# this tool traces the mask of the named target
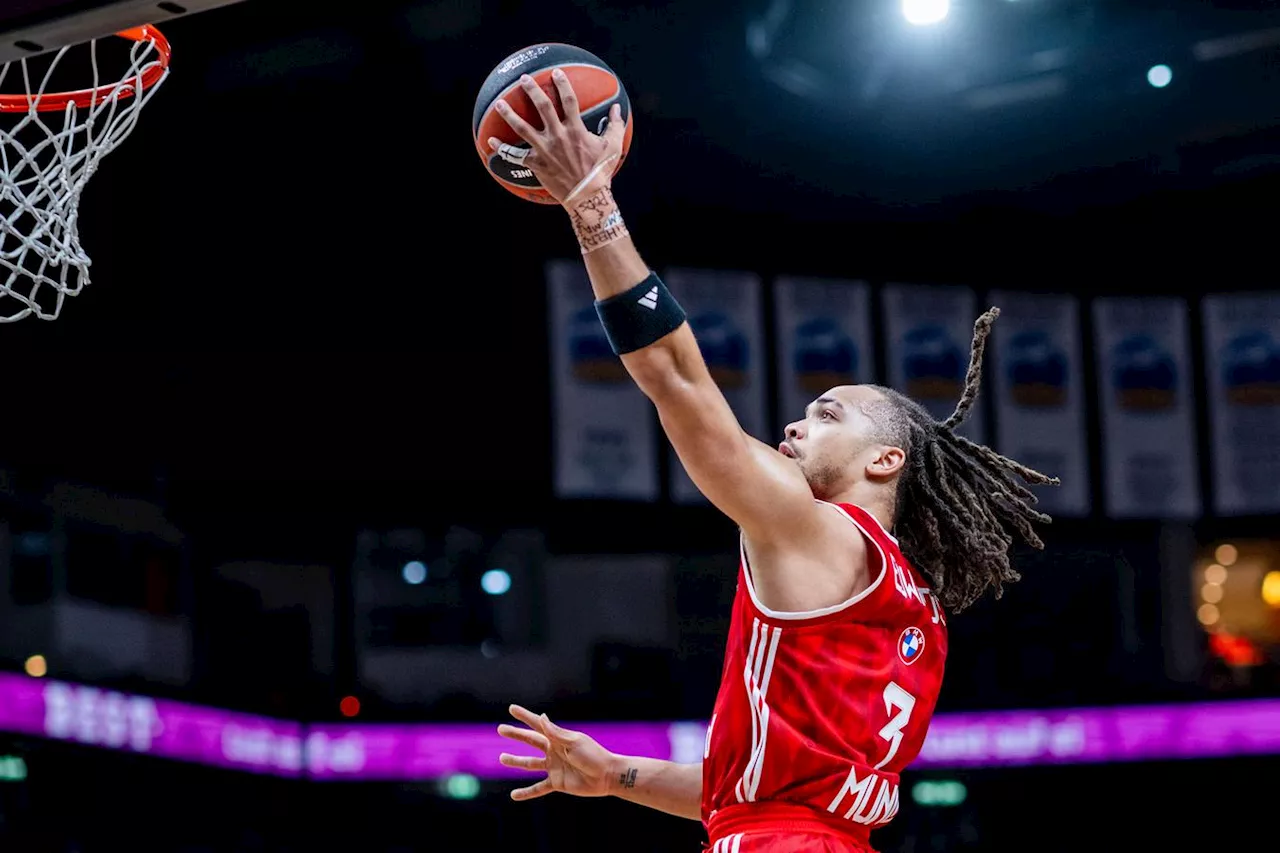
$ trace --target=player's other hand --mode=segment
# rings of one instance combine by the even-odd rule
[[[524,756],[502,753],[498,759],[505,766],[546,773],[546,777],[532,785],[511,791],[512,800],[529,800],[557,791],[578,796],[597,797],[608,795],[610,779],[617,757],[587,735],[562,728],[551,722],[545,714],[537,715],[519,705],[512,705],[509,710],[512,716],[530,728],[525,728],[504,724],[498,727],[499,735],[542,750],[543,756]]]
[[[589,177],[593,178],[576,196],[586,198],[594,188],[608,184],[621,156],[625,127],[618,104],[611,108],[607,129],[601,136],[589,130],[581,120],[579,102],[567,77],[557,69],[552,76],[564,117],[560,118],[552,100],[530,76],[524,74],[519,83],[539,113],[543,129],[538,130],[524,120],[501,98],[496,103],[497,112],[519,136],[530,145],[530,151],[522,162],[524,167],[532,170],[544,189],[563,204],[570,193]],[[500,141],[492,136],[487,142],[496,153],[501,149]]]

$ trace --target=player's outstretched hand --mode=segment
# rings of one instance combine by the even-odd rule
[[[503,752],[498,759],[505,766],[547,773],[546,777],[532,785],[512,790],[512,800],[530,800],[556,791],[584,797],[608,796],[610,777],[616,757],[588,735],[562,728],[551,722],[545,714],[537,715],[519,705],[510,705],[511,715],[530,728],[524,728],[503,724],[498,727],[498,734],[542,750],[543,756],[519,756]]]
[[[599,136],[586,127],[581,118],[578,99],[567,76],[557,69],[552,76],[564,117],[561,119],[552,100],[530,76],[524,74],[519,83],[538,111],[543,129],[539,130],[523,120],[502,98],[494,105],[502,119],[531,147],[522,161],[523,166],[533,171],[543,188],[562,204],[576,188],[578,197],[587,197],[590,193],[587,188],[607,184],[618,166],[625,129],[619,105],[612,106],[605,132]],[[498,139],[491,137],[487,142],[496,153],[502,146]]]

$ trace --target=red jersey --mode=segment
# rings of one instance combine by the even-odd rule
[[[743,548],[722,677],[704,749],[702,815],[713,844],[737,849],[730,836],[750,828],[790,827],[793,832],[841,836],[842,845],[870,849],[870,830],[887,824],[899,810],[899,774],[921,750],[942,683],[947,647],[945,614],[917,571],[906,561],[895,540],[872,515],[853,505],[824,504],[846,516],[868,541],[869,587],[844,603],[817,611],[784,614],[766,609],[755,596],[750,568]]]

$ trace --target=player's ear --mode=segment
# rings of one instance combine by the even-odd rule
[[[867,466],[866,472],[868,479],[881,481],[893,478],[899,474],[904,466],[906,454],[901,448],[890,445],[885,445],[880,447],[877,454]]]

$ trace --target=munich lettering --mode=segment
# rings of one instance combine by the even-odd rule
[[[841,816],[857,823],[873,827],[889,823],[896,814],[899,807],[899,785],[888,778],[868,770],[862,778],[858,778],[859,766],[854,766],[837,794],[828,807],[828,811],[838,814],[841,807],[847,807]]]

